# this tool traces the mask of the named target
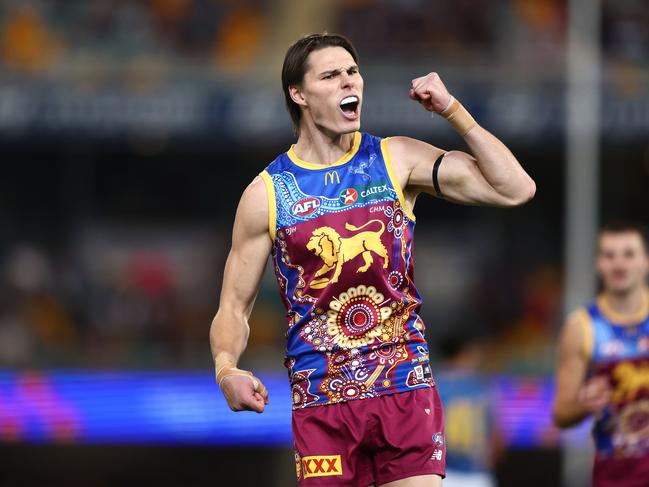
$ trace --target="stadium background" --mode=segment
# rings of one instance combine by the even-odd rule
[[[560,485],[570,464],[573,486],[586,485],[589,472],[587,426],[562,437],[550,424],[554,341],[563,316],[566,195],[578,189],[579,181],[566,182],[565,94],[568,9],[561,0],[351,0],[294,2],[286,0],[0,0],[0,458],[1,485],[244,485],[285,486],[294,484],[288,387],[282,364],[284,320],[272,273],[266,273],[252,318],[250,343],[241,363],[269,381],[272,402],[264,415],[229,413],[213,379],[207,332],[218,303],[221,276],[238,198],[245,185],[293,140],[278,78],[285,48],[300,35],[325,30],[347,34],[357,47],[366,84],[362,129],[381,135],[408,134],[446,148],[465,147],[448,126],[406,99],[410,80],[434,69],[481,123],[509,145],[538,184],[537,198],[522,208],[505,210],[462,207],[422,197],[417,206],[417,276],[432,358],[450,392],[454,367],[471,368],[484,386],[489,427],[466,420],[477,415],[461,401],[476,391],[460,391],[448,448],[477,452],[501,485]],[[649,223],[649,4],[640,0],[602,1],[599,41],[602,50],[599,190],[595,196],[597,219],[625,218]]]

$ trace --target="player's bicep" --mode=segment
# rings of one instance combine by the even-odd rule
[[[434,163],[437,167],[431,166],[432,172],[430,177],[434,188],[438,187],[437,191],[430,193],[456,203],[471,205],[510,206],[510,202],[493,188],[486,179],[481,171],[475,158],[469,154],[461,151],[449,151],[443,157]],[[424,176],[423,170],[420,177]]]
[[[225,267],[223,284],[221,294],[221,308],[227,308],[237,314],[242,314],[247,318],[253,306],[270,251],[272,243],[269,235],[268,212],[268,202],[263,182],[256,180],[246,190],[240,201],[233,228],[232,245]]]
[[[578,315],[573,315],[567,321],[561,333],[557,358],[555,409],[560,408],[565,404],[569,404],[577,400],[580,387],[583,383],[587,373],[589,361],[587,355],[587,349],[584,323]]]
[[[487,181],[480,170],[474,157],[464,152],[458,151],[451,151],[447,152],[439,148],[418,140],[405,137],[392,137],[390,141],[390,149],[393,154],[395,161],[403,161],[404,166],[408,169],[407,180],[407,191],[416,194],[425,193],[457,203],[472,205],[508,206],[510,202],[496,191]]]

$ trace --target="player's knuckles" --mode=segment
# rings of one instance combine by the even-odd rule
[[[254,379],[257,381],[257,385],[256,392],[258,392],[262,394],[266,394],[267,396],[267,389],[263,383],[262,381],[255,377]]]
[[[431,72],[420,78],[421,82],[425,83],[429,83],[435,80],[435,79],[439,79],[439,78],[435,72]]]
[[[439,93],[446,91],[444,85],[438,80],[429,80],[428,84],[427,84],[430,90]]]
[[[250,378],[244,377],[233,377],[230,382],[229,386],[232,391],[240,395],[247,393],[253,390],[253,384]]]
[[[412,86],[415,91],[421,90],[426,84],[427,83],[425,78],[421,78],[414,82]]]

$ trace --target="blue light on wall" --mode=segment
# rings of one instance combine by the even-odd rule
[[[287,377],[285,373],[259,374],[270,392],[270,403],[263,414],[230,411],[211,374],[207,372],[158,371],[154,372],[122,371],[54,370],[48,371],[26,370],[20,371],[0,370],[0,442],[116,444],[186,444],[268,446],[292,447],[291,400]],[[553,391],[551,379],[496,377],[487,381],[493,397],[494,425],[509,448],[552,447],[561,442],[558,433],[551,423],[550,414]],[[440,385],[442,400],[445,396],[443,380]]]
[[[270,391],[270,403],[263,414],[230,411],[211,374],[207,373],[163,372],[31,371],[2,371],[0,375],[0,441],[6,442],[143,443],[173,443],[235,445],[291,445],[290,414],[290,396],[286,374],[259,375]]]

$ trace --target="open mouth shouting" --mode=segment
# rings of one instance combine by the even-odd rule
[[[358,97],[354,95],[344,97],[340,103],[340,107],[341,111],[345,117],[350,120],[355,120],[359,118],[360,114],[360,101]]]

